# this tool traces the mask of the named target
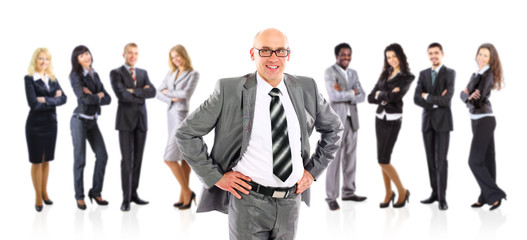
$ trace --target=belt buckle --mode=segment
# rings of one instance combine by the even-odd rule
[[[272,197],[275,198],[285,198],[287,196],[288,192],[287,190],[285,191],[274,191]]]

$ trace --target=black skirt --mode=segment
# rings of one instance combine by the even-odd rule
[[[401,119],[397,120],[390,121],[386,120],[382,120],[376,117],[376,128],[377,146],[378,164],[389,164],[391,160],[391,155],[401,127],[402,121]]]
[[[57,136],[57,122],[53,119],[49,119],[49,121],[43,121],[35,122],[27,120],[26,124],[26,138],[28,149],[29,157],[29,161],[34,164],[41,163],[44,161],[48,162],[54,159],[54,154]]]

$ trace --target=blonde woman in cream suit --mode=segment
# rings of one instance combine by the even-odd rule
[[[179,201],[173,205],[181,210],[190,208],[192,200],[195,200],[195,193],[189,187],[189,178],[191,169],[185,160],[183,160],[181,153],[177,144],[175,136],[177,128],[181,122],[185,119],[188,114],[189,106],[189,101],[196,87],[199,77],[199,73],[193,70],[190,58],[185,48],[181,45],[177,45],[169,50],[169,65],[171,69],[167,74],[157,91],[157,98],[162,101],[167,103],[168,140],[164,156],[165,162],[169,167],[178,181],[181,187]]]

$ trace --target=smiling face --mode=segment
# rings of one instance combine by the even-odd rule
[[[170,54],[172,63],[178,68],[184,68],[184,60],[176,51],[172,51]]]
[[[490,63],[490,53],[489,49],[485,48],[480,48],[477,55],[476,60],[480,69],[481,69]]]
[[[133,46],[128,46],[123,54],[123,57],[124,55],[126,65],[130,66],[131,67],[135,66],[136,63],[138,58],[138,48]]]
[[[255,48],[263,50],[269,50],[288,49],[288,43],[287,39],[283,33],[275,29],[268,29],[259,33],[255,39],[253,49],[252,47],[250,51],[251,59],[255,61],[258,74],[266,81],[272,85],[275,86],[281,81],[286,64],[289,59],[290,54],[286,57],[277,57],[275,52],[269,57],[261,57],[258,50],[254,49]]]
[[[47,69],[49,65],[50,61],[49,60],[49,56],[44,52],[40,52],[42,53],[39,53],[35,61],[35,68],[36,72],[41,73],[45,72]]]
[[[438,47],[433,47],[428,49],[428,54],[429,58],[432,63],[432,65],[434,68],[439,67],[442,63],[442,59],[444,55],[440,48]]]
[[[341,48],[337,57],[336,57],[338,65],[345,70],[347,69],[351,60],[351,49],[347,48]]]
[[[395,52],[393,51],[386,51],[386,58],[389,65],[395,70],[395,69],[399,69],[399,60]]]
[[[89,70],[90,70],[91,66],[92,60],[90,52],[87,51],[77,56],[78,61],[79,63],[84,69]]]

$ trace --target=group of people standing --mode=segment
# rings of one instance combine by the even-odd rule
[[[182,158],[175,140],[175,129],[188,113],[188,102],[198,82],[199,74],[193,70],[191,61],[184,47],[178,44],[170,50],[168,58],[170,70],[157,92],[155,87],[150,81],[146,70],[135,67],[138,57],[138,46],[134,43],[129,43],[124,47],[123,56],[126,63],[110,72],[110,77],[112,88],[118,100],[118,105],[115,128],[119,131],[119,141],[121,153],[121,177],[123,196],[121,211],[129,211],[131,202],[141,205],[150,203],[140,198],[137,192],[148,126],[145,100],[156,96],[168,104],[167,112],[169,135],[164,159],[181,186],[180,200],[173,205],[180,209],[189,209],[196,194],[189,188],[190,167]],[[93,57],[87,46],[81,45],[74,48],[71,58],[72,67],[69,77],[72,88],[77,98],[77,105],[71,117],[70,126],[74,152],[74,162],[73,167],[75,196],[77,207],[82,210],[86,209],[83,172],[86,162],[86,141],[90,144],[96,158],[93,176],[92,187],[88,192],[88,198],[100,205],[108,205],[108,201],[104,200],[101,195],[108,156],[104,140],[96,121],[101,116],[101,106],[110,104],[112,99],[105,89],[98,74],[93,67]],[[45,48],[36,49],[30,62],[29,72],[25,79],[25,90],[30,111],[26,124],[26,136],[30,162],[32,163],[31,173],[36,195],[35,208],[40,212],[43,208],[43,204],[49,205],[53,204],[47,193],[47,182],[49,171],[49,162],[53,160],[57,133],[56,107],[65,104],[67,99],[54,75],[49,51]]]
[[[178,44],[168,52],[170,70],[157,90],[150,81],[146,71],[135,67],[138,56],[138,46],[132,43],[125,45],[123,54],[126,63],[110,72],[111,85],[118,102],[116,122],[122,158],[121,171],[123,198],[121,211],[130,211],[130,203],[147,204],[137,193],[147,129],[146,99],[156,97],[167,104],[168,139],[164,159],[181,186],[180,198],[173,206],[187,210],[197,195],[189,188],[189,176],[192,167],[205,186],[197,212],[216,210],[229,214],[230,239],[294,239],[301,201],[310,203],[309,188],[328,166],[326,177],[327,202],[331,210],[338,210],[341,165],[343,174],[342,200],[362,201],[367,198],[355,194],[356,145],[359,126],[356,104],[366,101],[377,105],[376,116],[377,156],[385,185],[385,197],[379,207],[404,207],[410,196],[391,161],[391,155],[401,127],[404,97],[415,77],[411,72],[402,47],[398,43],[390,44],[384,51],[384,67],[373,89],[367,97],[361,85],[356,71],[349,67],[352,55],[352,48],[346,42],[335,47],[336,64],[325,70],[325,81],[330,103],[324,99],[312,78],[285,74],[284,69],[290,57],[289,40],[281,31],[272,28],[260,31],[255,36],[250,55],[256,66],[255,72],[239,77],[220,79],[210,97],[189,115],[189,102],[199,78],[184,47]],[[79,209],[86,209],[83,180],[87,139],[96,156],[93,184],[87,196],[101,206],[109,204],[101,195],[108,154],[96,121],[101,114],[101,106],[110,104],[111,100],[93,66],[93,58],[87,46],[78,46],[72,51],[70,81],[78,101],[70,122],[74,151],[74,175],[75,197]],[[423,137],[429,170],[432,193],[423,203],[439,202],[439,209],[446,210],[447,156],[450,132],[453,128],[450,106],[454,91],[455,71],[442,64],[443,50],[440,44],[434,43],[427,48],[433,66],[420,72],[413,102],[423,108]],[[498,208],[506,195],[496,184],[493,130],[496,125],[489,99],[491,90],[502,87],[501,64],[496,50],[492,44],[483,44],[478,49],[476,57],[478,69],[460,96],[471,112],[473,134],[469,163],[481,189],[481,194],[472,208],[492,204],[491,210]],[[51,56],[47,49],[40,48],[35,51],[25,80],[27,100],[31,110],[25,127],[36,197],[35,209],[41,212],[43,204],[52,204],[46,189],[50,161],[54,159],[57,125],[55,108],[66,103],[66,97],[52,71]],[[314,130],[321,132],[320,139],[314,151],[310,152],[309,137]],[[215,129],[214,145],[210,152],[202,137]],[[392,181],[397,189],[397,195],[392,189]]]
[[[414,96],[414,103],[423,108],[422,117],[422,132],[432,192],[429,198],[422,200],[422,204],[430,204],[437,201],[439,210],[448,210],[448,205],[446,200],[447,174],[448,163],[447,159],[450,135],[453,130],[453,120],[450,106],[453,95],[456,75],[454,70],[443,65],[442,60],[444,55],[442,46],[438,43],[431,43],[427,50],[432,66],[420,72]],[[498,208],[507,194],[496,185],[496,169],[494,143],[494,131],[496,123],[489,99],[492,88],[500,90],[502,86],[502,70],[500,61],[496,48],[487,42],[478,48],[476,58],[478,69],[471,77],[467,86],[461,93],[461,99],[469,109],[472,122],[473,136],[469,159],[469,165],[482,191],[473,207],[481,207],[485,204],[491,205],[490,211]],[[376,84],[367,98],[369,103],[377,104],[375,126],[377,141],[377,155],[385,186],[385,197],[379,208],[387,208],[391,202],[394,208],[404,207],[409,200],[410,192],[404,186],[395,168],[391,163],[391,155],[401,127],[402,119],[403,99],[415,77],[410,71],[406,56],[401,46],[395,43],[386,47],[383,70]],[[356,104],[365,101],[365,95],[358,78],[357,72],[349,67],[351,59],[351,47],[346,42],[335,46],[336,64],[326,69],[325,80],[331,106],[339,116],[344,125],[344,132],[341,145],[333,162],[328,166],[326,184],[327,200],[330,210],[340,209],[338,205],[340,166],[343,174],[342,200],[362,201],[367,198],[355,194],[356,145],[359,125]],[[392,189],[392,181],[397,189],[398,197],[395,203],[396,194]]]

